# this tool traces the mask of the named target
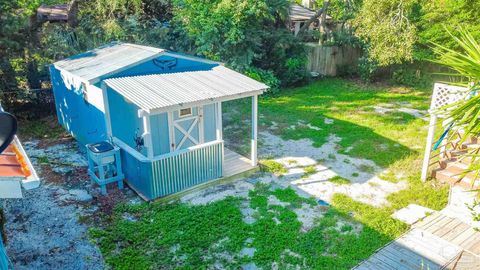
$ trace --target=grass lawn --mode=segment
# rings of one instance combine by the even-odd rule
[[[429,92],[406,88],[365,86],[339,79],[325,79],[300,88],[286,90],[277,97],[261,98],[259,105],[261,130],[277,124],[276,134],[285,139],[311,139],[316,146],[321,146],[332,133],[341,138],[338,151],[349,156],[369,159],[388,171],[381,176],[384,180],[393,182],[408,181],[408,188],[388,196],[389,206],[375,207],[356,201],[343,194],[334,195],[331,207],[322,208],[322,213],[315,221],[315,225],[307,231],[303,230],[299,215],[301,209],[319,207],[315,200],[300,197],[291,189],[277,189],[258,183],[245,198],[229,198],[205,205],[193,206],[178,202],[169,204],[153,203],[118,206],[112,216],[106,217],[104,225],[90,230],[93,239],[97,241],[108,264],[115,269],[211,269],[216,267],[234,269],[253,262],[257,266],[269,269],[274,265],[282,269],[348,269],[369,256],[377,249],[406,231],[408,226],[390,217],[393,211],[413,202],[434,209],[441,209],[447,202],[448,188],[431,181],[425,184],[419,181],[422,152],[428,122],[398,110],[405,107],[416,110],[428,110]],[[225,120],[233,123],[249,116],[248,102],[238,102],[224,106],[225,110],[236,111]],[[242,218],[242,210],[246,207],[253,210],[256,222],[246,223]],[[280,174],[285,170],[272,162],[263,162],[265,169]],[[225,135],[236,141],[249,140],[248,136],[236,135],[235,130],[226,130]],[[374,105],[393,109],[383,114],[376,112]],[[337,178],[332,181],[339,185],[349,185],[348,179]],[[306,166],[305,175],[315,173],[314,169]],[[270,204],[272,197],[283,203]],[[253,254],[244,255],[250,249],[256,250]]]

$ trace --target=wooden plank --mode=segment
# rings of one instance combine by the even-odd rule
[[[403,261],[408,262],[409,265],[413,265],[417,269],[421,267],[423,265],[428,265],[438,267],[439,265],[438,263],[433,261],[422,254],[420,254],[417,252],[398,243],[394,242],[388,249],[387,252],[389,252],[401,258],[402,258]]]
[[[438,266],[438,264],[434,262],[430,259],[417,252],[416,251],[406,247],[396,242],[394,242],[387,250],[387,252],[389,252],[400,258],[402,258],[402,261],[407,262],[411,265],[417,269],[424,264],[430,265],[433,266]]]
[[[436,212],[431,215],[427,216],[423,221],[421,221],[414,225],[414,227],[423,228],[427,226],[433,222],[437,222],[435,221],[439,219],[444,217],[443,216],[440,212]]]
[[[471,247],[467,248],[466,250],[467,250],[474,254],[478,256],[480,256],[480,241],[476,241],[475,243],[472,243]]]
[[[457,219],[452,219],[449,223],[445,224],[445,226],[439,228],[434,231],[432,231],[433,234],[438,236],[441,237],[451,231],[454,231],[455,229],[456,228],[464,222],[462,222]]]
[[[370,258],[369,261],[375,268],[374,269],[396,270],[395,269],[395,268],[389,265],[385,262],[381,260],[380,261],[381,255],[382,254],[376,254],[376,255]]]
[[[443,265],[452,259],[456,254],[452,254],[455,252],[459,253],[461,250],[456,246],[438,237],[418,229],[414,229],[407,234],[396,240],[397,243],[415,252],[417,252],[422,256],[429,259],[435,263]],[[445,253],[445,251],[449,251],[449,253]]]
[[[463,232],[451,240],[449,241],[453,244],[456,245],[461,246],[461,244],[471,238],[477,233],[476,230],[470,227]]]
[[[441,237],[447,241],[451,242],[454,239],[470,228],[470,227],[468,224],[461,222],[459,225],[445,234],[441,236]]]
[[[365,261],[362,262],[362,263],[352,269],[359,270],[370,270],[375,269],[374,265],[373,265],[367,260]]]
[[[395,268],[397,269],[414,270],[419,269],[417,268],[415,263],[411,261],[412,256],[408,256],[401,252],[395,250],[391,247],[388,247],[388,246],[381,250],[381,252],[384,256],[389,258],[393,261],[395,262]]]
[[[432,233],[445,226],[450,223],[453,219],[445,216],[445,217],[434,223],[430,226],[426,227],[427,228],[423,227],[422,229],[428,232],[430,232]]]
[[[463,252],[459,258],[453,261],[448,265],[447,264],[446,269],[465,270],[480,269],[480,258],[477,256],[467,251],[463,251]]]
[[[474,247],[480,243],[480,235],[477,231],[473,236],[474,237],[471,237],[461,244],[460,246],[466,250],[467,250],[475,254],[479,254],[473,250]]]

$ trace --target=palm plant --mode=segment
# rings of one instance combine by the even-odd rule
[[[480,89],[480,45],[468,31],[460,30],[457,36],[449,32],[450,36],[455,40],[460,50],[454,50],[438,44],[434,44],[434,51],[439,57],[433,61],[449,68],[452,72],[442,73],[445,75],[454,76],[459,78],[459,82],[454,84],[466,87],[470,90],[465,98],[453,104],[441,108],[442,113],[448,115],[448,121],[452,126],[452,131],[463,130],[463,134],[460,144],[464,142],[467,138],[480,135],[480,95],[476,95]],[[475,177],[471,180],[476,180],[480,172],[480,161],[479,148],[475,148],[463,155],[471,157],[472,161],[467,171],[462,174],[462,177],[470,172],[474,172]],[[451,134],[456,134],[456,132],[451,132]]]

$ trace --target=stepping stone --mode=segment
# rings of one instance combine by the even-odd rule
[[[435,212],[437,211],[415,204],[411,204],[406,207],[399,210],[394,213],[393,213],[392,217],[399,220],[404,222],[407,224],[411,225],[427,216],[427,215]]]

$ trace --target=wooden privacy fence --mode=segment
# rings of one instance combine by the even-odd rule
[[[325,76],[336,76],[340,73],[340,69],[349,67],[350,66],[352,70],[356,70],[358,60],[361,56],[361,49],[350,46],[326,46],[313,43],[307,43],[307,71],[318,73]]]

